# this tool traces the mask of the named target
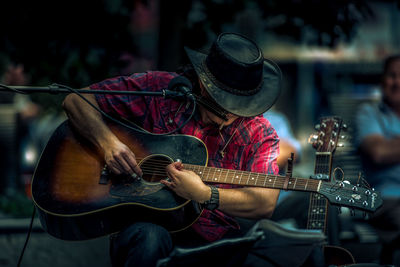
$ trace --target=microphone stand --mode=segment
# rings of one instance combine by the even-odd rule
[[[196,100],[189,92],[185,92],[172,90],[163,90],[159,92],[128,91],[118,91],[98,90],[78,89],[74,89],[67,86],[57,84],[53,84],[45,87],[23,86],[9,86],[0,84],[0,92],[11,92],[24,94],[37,93],[48,93],[52,94],[65,93],[74,93],[79,95],[83,99],[90,105],[108,119],[128,128],[142,133],[156,135],[169,135],[176,132],[182,128],[193,117],[196,107]],[[108,115],[101,110],[96,107],[85,98],[81,93],[96,94],[128,95],[151,96],[156,97],[173,98],[179,100],[190,99],[193,103],[193,110],[191,114],[187,120],[181,125],[177,128],[167,133],[159,134],[153,134],[146,131],[143,131],[138,128],[133,127]]]
[[[0,84],[0,92],[10,92],[30,94],[31,93],[48,93],[53,94],[66,93],[70,93],[77,92],[87,94],[100,94],[123,95],[128,95],[151,96],[169,98],[184,98],[188,95],[183,92],[176,91],[170,90],[163,90],[159,92],[154,92],[132,91],[117,91],[99,90],[77,89],[68,88],[55,84],[43,87],[37,86],[11,86]]]

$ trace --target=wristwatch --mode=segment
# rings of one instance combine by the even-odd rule
[[[204,208],[210,210],[214,210],[218,208],[219,206],[219,192],[217,187],[211,185],[209,186],[211,189],[211,196],[209,200],[204,202],[203,205]]]

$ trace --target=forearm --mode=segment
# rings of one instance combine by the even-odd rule
[[[269,218],[272,214],[275,208],[276,204],[279,194],[279,190],[266,188],[246,187],[248,188],[243,188],[225,189],[219,188],[219,192],[220,200],[219,209],[224,212],[232,216],[241,217],[251,219],[256,219]]]
[[[393,164],[400,163],[400,137],[393,138],[391,139],[387,139],[381,136],[372,136],[366,138],[362,144],[361,148],[371,159],[375,164],[382,165]]]
[[[86,138],[95,145],[104,150],[104,146],[108,144],[117,140],[117,138],[111,131],[105,123],[102,118],[101,114],[80,97],[74,94],[69,94],[65,99],[63,103],[63,107],[72,125],[80,134]],[[89,94],[88,95],[84,95],[95,107],[99,108],[94,96],[95,95]]]
[[[396,139],[391,139],[386,141],[386,144],[382,146],[379,150],[380,150],[379,154],[380,160],[378,161],[382,164],[391,164],[400,163],[400,138],[394,138]]]

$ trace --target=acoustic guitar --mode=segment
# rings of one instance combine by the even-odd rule
[[[102,153],[71,129],[68,119],[58,127],[52,135],[41,156],[32,179],[32,197],[37,209],[43,227],[50,234],[63,240],[82,240],[94,238],[120,231],[124,227],[136,221],[149,221],[163,226],[171,232],[184,230],[196,221],[203,211],[198,203],[180,197],[159,182],[166,177],[165,166],[180,159],[184,164],[185,168],[194,171],[207,183],[221,183],[312,192],[322,194],[333,204],[373,212],[383,204],[379,193],[366,194],[364,188],[341,183],[333,183],[304,178],[290,177],[211,167],[207,167],[208,154],[205,144],[198,138],[186,135],[177,135],[163,136],[141,133],[113,124],[109,124],[111,131],[134,152],[140,166],[144,173],[142,179],[138,181],[129,176],[123,175],[116,176],[108,173]]]
[[[331,117],[325,117],[321,118],[317,127],[319,131],[314,139],[314,146],[316,149],[316,158],[314,172],[315,175],[326,181],[331,181],[332,166],[333,156],[338,144],[342,128],[344,128],[342,118],[335,116]],[[327,222],[329,206],[326,198],[319,194],[311,193],[309,207],[307,225],[307,229],[320,230],[325,233],[327,232]],[[328,245],[324,247],[324,256],[327,267],[329,265],[341,266],[348,264],[354,264],[355,260],[351,253],[347,250],[338,246]]]

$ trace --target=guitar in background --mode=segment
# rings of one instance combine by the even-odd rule
[[[311,136],[310,140],[316,150],[316,154],[314,174],[314,178],[329,182],[331,181],[333,155],[338,145],[341,130],[346,127],[340,117],[333,116],[321,118],[319,123],[316,127],[319,132]],[[325,197],[316,193],[311,193],[308,214],[307,229],[320,230],[327,234],[327,225],[329,205]],[[326,265],[342,265],[355,263],[354,258],[348,250],[340,247],[328,245],[324,247],[324,254]],[[334,216],[337,214],[331,214]]]

